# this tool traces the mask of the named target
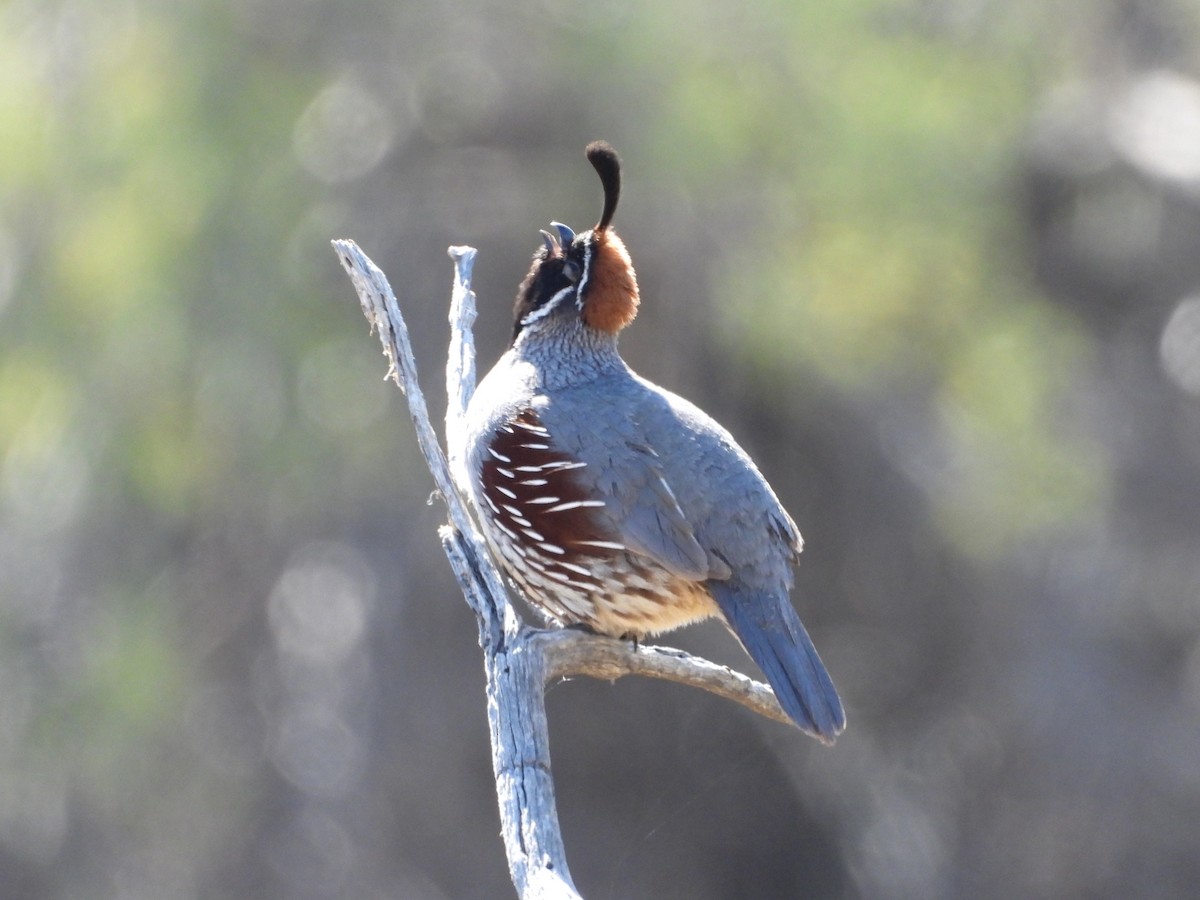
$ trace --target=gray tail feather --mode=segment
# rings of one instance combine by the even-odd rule
[[[709,586],[730,627],[749,654],[764,672],[782,708],[798,727],[829,745],[845,727],[845,714],[838,694],[805,629],[785,593],[781,598],[768,593],[740,589],[727,582],[710,582]]]

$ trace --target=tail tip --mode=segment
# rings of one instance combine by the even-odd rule
[[[818,715],[806,704],[801,703],[800,708],[788,708],[794,704],[785,705],[780,701],[780,706],[795,726],[821,743],[826,746],[833,746],[846,727],[846,716],[839,698],[835,692],[822,698],[825,702]],[[775,697],[779,700],[778,692]]]

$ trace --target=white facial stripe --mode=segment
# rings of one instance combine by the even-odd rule
[[[589,280],[594,245],[595,243],[595,235],[591,234],[585,244],[583,270],[577,288],[576,306],[578,310],[582,312],[584,301],[585,290]]]
[[[545,303],[525,316],[521,322],[521,326],[526,326],[547,316],[575,289],[574,286],[569,286],[562,289]]]

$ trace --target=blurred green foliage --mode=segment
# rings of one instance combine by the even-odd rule
[[[780,10],[777,16],[696,18],[688,30],[673,16],[643,38],[669,60],[664,119],[655,143],[666,156],[684,147],[693,178],[755,186],[755,218],[712,272],[723,332],[745,359],[772,366],[775,378],[803,386],[809,372],[853,396],[878,400],[903,385],[935,388],[951,466],[934,493],[946,539],[973,557],[988,559],[1096,515],[1107,494],[1104,458],[1087,436],[1062,427],[1063,394],[1084,376],[1088,342],[1073,323],[1045,300],[1020,262],[1020,209],[1012,201],[1020,145],[1050,61],[1037,53],[1049,12],[1038,4],[1021,3],[935,28],[919,4],[864,2]],[[724,39],[713,46],[698,32],[717,29]],[[702,48],[692,55],[681,51],[685,43]]]
[[[865,0],[833,2],[400,3],[12,0],[0,5],[0,677],[0,897],[502,896],[504,871],[494,837],[474,637],[463,610],[443,603],[426,475],[328,239],[353,236],[388,270],[412,320],[428,393],[437,396],[451,242],[479,243],[483,319],[501,317],[547,211],[568,221],[596,194],[579,152],[590,138],[609,137],[633,164],[619,223],[646,241],[634,246],[651,329],[655,305],[670,310],[646,345],[686,359],[684,392],[704,400],[688,337],[718,348],[716,363],[772,386],[744,417],[776,429],[754,439],[814,459],[843,434],[812,418],[817,396],[835,398],[847,420],[913,411],[897,428],[917,438],[878,450],[868,469],[808,469],[895,487],[894,468],[930,515],[885,492],[842,533],[819,521],[814,530],[866,568],[818,584],[883,586],[825,610],[835,671],[853,690],[849,754],[815,760],[802,779],[771,738],[742,751],[748,728],[693,744],[734,754],[729,767],[793,786],[756,795],[780,794],[788,829],[742,828],[746,816],[694,815],[684,736],[699,718],[661,725],[681,745],[667,784],[687,796],[684,819],[732,829],[703,850],[706,864],[768,859],[796,884],[793,845],[816,834],[828,896],[880,886],[862,872],[944,867],[920,885],[971,896],[973,858],[951,859],[972,822],[993,841],[985,807],[1022,824],[995,853],[1018,859],[1026,816],[1001,784],[989,795],[937,787],[959,765],[999,784],[1016,729],[1017,701],[1061,680],[1058,646],[997,685],[995,660],[963,675],[962,647],[994,638],[945,624],[975,614],[987,629],[988,572],[1108,515],[1117,465],[1077,408],[1103,347],[1036,283],[1020,177],[1029,122],[1050,86],[1109,63],[1100,35],[1123,16],[1153,18],[1145,4]],[[596,804],[643,788],[609,756],[577,760]],[[912,557],[856,546],[875,512],[912,530]],[[900,760],[895,745],[930,722],[968,748],[945,766],[919,737]],[[958,678],[995,705],[966,714],[933,688]],[[277,619],[296,618],[311,654],[290,655],[266,609],[274,589]],[[1175,9],[1180,59],[1194,59],[1200,11]],[[905,845],[901,838],[942,834],[941,856],[886,855]],[[780,466],[780,493],[806,498],[825,489]],[[1053,866],[1044,895],[1089,892]],[[663,735],[636,724],[648,772]],[[480,338],[484,368],[509,328],[505,321]],[[1120,856],[1098,837],[1095,851],[1073,870]],[[1085,736],[1108,728],[1110,691]],[[910,573],[912,560],[935,559],[928,582]],[[665,282],[703,296],[651,296]],[[749,895],[718,880],[712,896]],[[614,896],[626,886],[600,861]]]

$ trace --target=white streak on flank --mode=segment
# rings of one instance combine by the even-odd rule
[[[510,479],[515,479],[515,475],[513,471],[496,465],[496,471],[500,474]]]
[[[560,501],[560,497],[546,496],[531,499],[526,501],[527,505],[542,505],[556,503]],[[522,484],[531,484],[530,480],[519,482]],[[544,484],[547,482],[544,480],[537,480]]]
[[[544,443],[526,443],[519,446],[526,449],[535,450],[547,450],[551,449],[549,445]]]
[[[500,510],[494,501],[485,493],[483,495],[484,500],[494,513],[499,514]]]
[[[592,577],[592,573],[587,569],[581,566],[565,561],[557,561],[555,564],[560,567],[576,573],[585,577]]]
[[[495,489],[502,494],[510,499],[516,500],[516,493],[500,485],[496,485]]]
[[[522,530],[527,536],[536,542],[541,542],[545,540],[544,536],[531,527],[524,527]]]
[[[535,479],[526,479],[519,482],[519,484],[537,487],[545,485],[549,483],[546,479],[539,478]],[[554,501],[543,500],[538,501],[530,501],[533,502],[552,502]],[[552,498],[555,501],[559,498]]]
[[[541,468],[550,469],[555,469],[562,471],[586,467],[588,463],[580,461],[571,462],[563,461],[548,462]]]
[[[488,446],[488,453],[501,463],[511,463],[512,461],[510,458],[499,453],[492,448]]]
[[[538,465],[532,466],[528,465],[516,466],[514,471],[525,473],[534,473],[541,472],[550,467],[548,465]]]
[[[524,429],[534,434],[541,436],[548,435],[548,430],[542,426],[524,422],[518,421],[513,423],[517,427]]]
[[[624,544],[600,540],[585,540],[583,541],[575,541],[575,545],[595,547],[602,549],[609,549],[619,551],[624,551],[627,549]]]
[[[605,501],[593,500],[583,500],[581,501],[572,501],[561,503],[555,506],[548,508],[545,512],[551,512],[566,511],[581,508],[600,508],[606,505]]]
[[[497,528],[514,541],[519,541],[519,536],[502,522],[496,519],[493,523]]]
[[[503,508],[510,514],[512,522],[523,528],[528,528],[532,527],[532,523],[522,515],[521,510],[507,504],[503,504]]]
[[[545,551],[557,555],[565,555],[566,552],[564,548],[558,545],[543,541],[539,543],[539,547]]]

